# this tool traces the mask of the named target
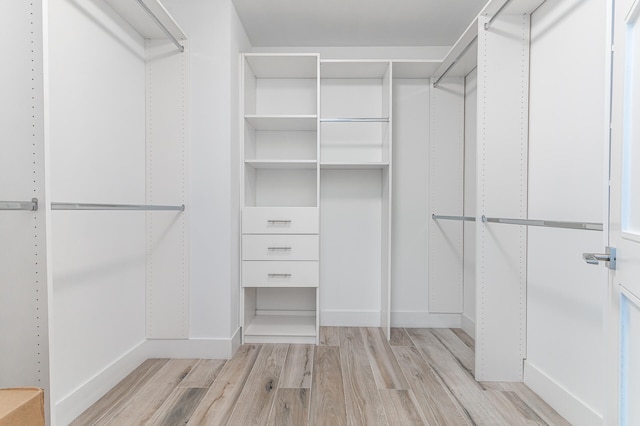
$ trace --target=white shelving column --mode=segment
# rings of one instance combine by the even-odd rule
[[[528,88],[530,18],[528,14],[498,16],[487,31],[483,26],[490,19],[482,15],[479,19],[478,40],[479,44],[478,65],[477,211],[477,266],[476,379],[491,381],[523,381],[523,360],[526,356],[526,271],[527,233],[525,227],[508,227],[481,222],[481,215],[501,217],[527,218]]]
[[[243,176],[241,296],[243,343],[319,343],[319,177],[318,156],[319,58],[317,54],[246,54],[242,57],[244,121],[242,130]]]
[[[28,2],[1,2],[0,7],[0,23],[4,36],[0,40],[0,45],[7,59],[0,68],[0,92],[3,98],[0,104],[0,127],[3,133],[0,160],[0,201],[31,201],[32,197],[39,199],[38,211],[20,211],[0,210],[0,388],[29,386],[45,388],[47,414],[50,400],[49,319],[49,286],[47,213],[46,204],[44,128],[43,35],[43,8],[40,1]]]

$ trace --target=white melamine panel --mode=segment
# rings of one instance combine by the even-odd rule
[[[311,287],[303,288],[301,287],[297,288],[256,288],[256,313],[259,315],[315,315],[316,307],[316,298],[317,288]]]
[[[148,14],[137,2],[133,2],[129,0],[104,0],[113,8],[141,35],[145,38],[152,39],[164,39],[166,36],[162,29],[151,18]],[[186,36],[180,27],[168,13],[162,3],[158,0],[144,0],[145,5],[149,8],[156,17],[170,32],[174,37],[180,40],[184,40]]]
[[[372,312],[379,318],[380,308],[380,293],[382,249],[381,245],[382,213],[382,170],[322,170],[321,175],[321,200],[320,225],[322,232],[320,236],[321,250],[321,296],[320,305],[323,313],[321,319],[333,314],[344,315],[350,321],[339,325],[356,325],[355,320]],[[379,322],[370,325],[379,327]]]
[[[315,78],[311,79],[282,79],[273,78],[269,79],[257,79],[256,84],[256,97],[255,114],[260,115],[312,115],[317,114],[317,81]]]
[[[353,163],[357,164],[362,163],[383,163],[383,145],[382,140],[383,134],[388,133],[389,123],[334,123],[326,122],[321,124],[321,140],[320,155],[322,163]]]
[[[317,173],[315,169],[294,169],[288,168],[278,169],[264,168],[256,169],[247,165],[245,172],[245,205],[260,207],[315,207],[317,203]]]
[[[598,0],[564,2],[555,0],[546,2],[531,16],[531,37],[528,214],[531,219],[589,222],[603,222],[606,201],[603,196],[603,178],[605,174],[604,139],[607,129],[608,101],[606,97],[606,57],[605,53],[606,3]],[[603,298],[607,280],[606,268],[587,265],[580,257],[583,252],[601,253],[606,243],[602,232],[549,229],[530,229],[527,272],[527,360],[540,370],[569,397],[579,402],[583,412],[603,412],[606,398],[603,363],[605,355],[602,338]],[[543,394],[550,404],[574,424],[584,416],[560,403],[559,398]]]
[[[242,261],[242,287],[276,287],[280,288],[291,287],[317,287],[319,283],[319,269],[317,261],[284,261],[280,260],[270,261]]]
[[[242,238],[242,260],[318,260],[319,256],[319,239],[317,235],[244,235]]]
[[[334,79],[322,78],[320,87],[321,101],[321,118],[378,118],[382,117],[383,111],[383,82],[382,78],[357,79],[339,78]]]
[[[37,212],[23,211],[0,211],[0,349],[0,387],[38,386],[45,389],[45,403],[48,408],[51,394],[49,364],[49,280],[47,242],[48,244],[45,187],[45,158],[43,62],[42,2],[20,2],[0,1],[0,26],[3,30],[0,46],[6,57],[0,70],[0,128],[2,132],[0,163],[0,201],[29,201],[36,196],[41,204]]]
[[[320,74],[322,79],[372,79],[383,78],[387,72],[389,67],[389,62],[371,61],[358,61],[326,60],[322,60],[320,64]]]
[[[441,81],[437,88],[430,90],[430,121],[429,192],[431,213],[438,215],[458,216],[463,214],[464,171],[464,80],[459,78],[451,79],[447,78]],[[428,301],[429,313],[461,313],[463,300],[463,221],[433,220],[428,213],[429,227],[429,254],[428,258],[429,276],[429,297]]]
[[[429,97],[430,87],[428,79],[394,79],[393,86],[393,182],[392,257],[392,278],[391,307],[392,315],[403,315],[403,319],[411,316],[417,318],[427,313],[428,284],[428,228],[430,224],[429,201],[429,156]],[[393,67],[394,78],[398,75],[395,61]],[[393,326],[407,326],[408,324],[394,322]]]
[[[245,117],[247,121],[254,129],[259,130],[275,131],[316,130],[317,126],[317,115],[246,115]]]
[[[250,126],[246,126],[245,131],[245,160],[257,159],[266,160],[316,160],[317,154],[317,133],[314,131],[259,131],[253,130]]]
[[[440,61],[436,60],[417,60],[413,61],[393,61],[393,76],[394,80],[403,79],[427,79],[431,77],[433,73],[438,67],[440,65]]]
[[[490,30],[479,30],[478,87],[478,108],[477,175],[477,214],[501,218],[525,218],[527,214],[527,159],[529,40],[529,16],[502,15],[494,21]],[[501,381],[521,381],[523,376],[523,360],[526,356],[526,228],[521,226],[476,222],[477,245],[476,258],[477,298],[475,375],[478,380]],[[480,27],[487,20],[483,17],[479,17]]]
[[[145,203],[145,78],[144,43],[138,34],[122,24],[119,16],[103,3],[78,4],[58,0],[48,2],[49,80],[49,166],[51,202]],[[51,218],[52,285],[55,339],[53,349],[53,398],[58,403],[144,340],[145,224],[144,212],[55,211]]]
[[[256,207],[258,208],[244,208],[242,214],[242,232],[245,234],[317,234],[319,230],[319,212],[317,208],[286,208],[282,207],[264,208]]]
[[[464,216],[476,217],[476,183],[477,107],[477,71],[473,70],[465,79],[465,125],[464,148]],[[463,257],[464,261],[463,284],[463,327],[468,334],[475,338],[476,304],[476,226],[476,222],[464,222],[464,248]]]
[[[187,120],[187,100],[185,90],[188,85],[188,42],[184,40],[185,52],[181,53],[167,40],[147,40],[146,47],[146,202],[150,204],[164,204],[175,205],[186,204],[188,199],[189,159]],[[147,338],[185,338],[189,336],[189,228],[188,219],[189,211],[188,206],[186,212],[151,212],[146,214],[147,226]]]
[[[317,344],[317,327],[315,315],[260,315],[253,318],[251,322],[246,328],[244,335],[244,340],[246,344],[257,343],[280,343],[303,344]]]

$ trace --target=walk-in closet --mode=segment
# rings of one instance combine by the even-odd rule
[[[0,388],[43,388],[46,425],[123,424],[637,424],[640,414],[631,404],[640,389],[634,354],[639,353],[640,290],[636,282],[639,256],[633,155],[639,139],[634,124],[639,5],[631,0],[433,0],[316,2],[237,0],[15,0],[0,5],[1,44],[9,59],[0,68]]]

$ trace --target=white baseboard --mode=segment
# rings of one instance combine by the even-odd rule
[[[330,310],[323,310],[320,314],[320,322],[321,326],[334,326],[357,327],[380,327],[380,311],[352,311]]]
[[[93,377],[57,402],[52,414],[52,425],[64,425],[68,424],[123,379],[144,361],[151,358],[194,358],[229,359],[240,344],[240,334],[238,330],[233,337],[226,339],[161,339],[145,340],[113,362]]]
[[[242,335],[241,330],[242,330],[239,326],[236,331],[231,338],[231,356],[233,356],[239,348],[241,346],[242,340]]]
[[[58,401],[52,409],[52,425],[68,425],[78,416],[143,362],[148,358],[146,347],[146,341],[144,341],[106,367],[92,378]]]
[[[461,314],[450,314],[432,313],[421,311],[394,311],[391,315],[391,321],[392,327],[423,328],[461,328]]]
[[[566,389],[556,382],[544,372],[526,360],[524,366],[524,383],[544,400],[561,415],[572,424],[588,426],[591,425],[603,425],[603,416],[598,413]]]
[[[471,337],[475,340],[476,338],[476,325],[475,321],[466,316],[467,315],[462,314],[461,319],[461,327],[463,331],[464,331]]]

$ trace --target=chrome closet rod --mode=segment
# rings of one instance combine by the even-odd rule
[[[507,0],[493,15],[489,20],[489,21],[484,23],[484,30],[488,30],[493,22],[502,12],[506,7],[512,0]]]
[[[166,27],[149,8],[142,0],[136,0],[139,5],[160,28],[165,34],[176,46],[180,52],[184,52],[184,47],[173,35]]]
[[[381,118],[328,118],[320,119],[320,122],[337,122],[339,123],[344,122],[389,122],[389,118],[383,118],[385,117]]]
[[[472,216],[458,216],[440,215],[432,214],[432,219],[437,220],[443,220],[464,221],[468,221],[475,222],[476,218]]]
[[[487,222],[518,225],[547,227],[571,229],[576,229],[596,231],[603,231],[603,223],[581,222],[557,221],[541,220],[519,219],[501,218],[487,217],[483,215],[481,220],[486,223]]]
[[[30,201],[0,201],[0,210],[9,210],[38,211],[38,202],[37,198],[34,198]]]
[[[184,211],[185,207],[184,204],[178,206],[174,205],[148,205],[126,204],[107,204],[85,203],[77,203],[51,202],[51,210],[123,210],[146,211]]]
[[[433,87],[436,88],[439,84],[440,82],[450,71],[458,62],[462,56],[466,53],[473,44],[477,40],[478,36],[476,35],[463,50],[445,70],[437,79],[433,84]]]

